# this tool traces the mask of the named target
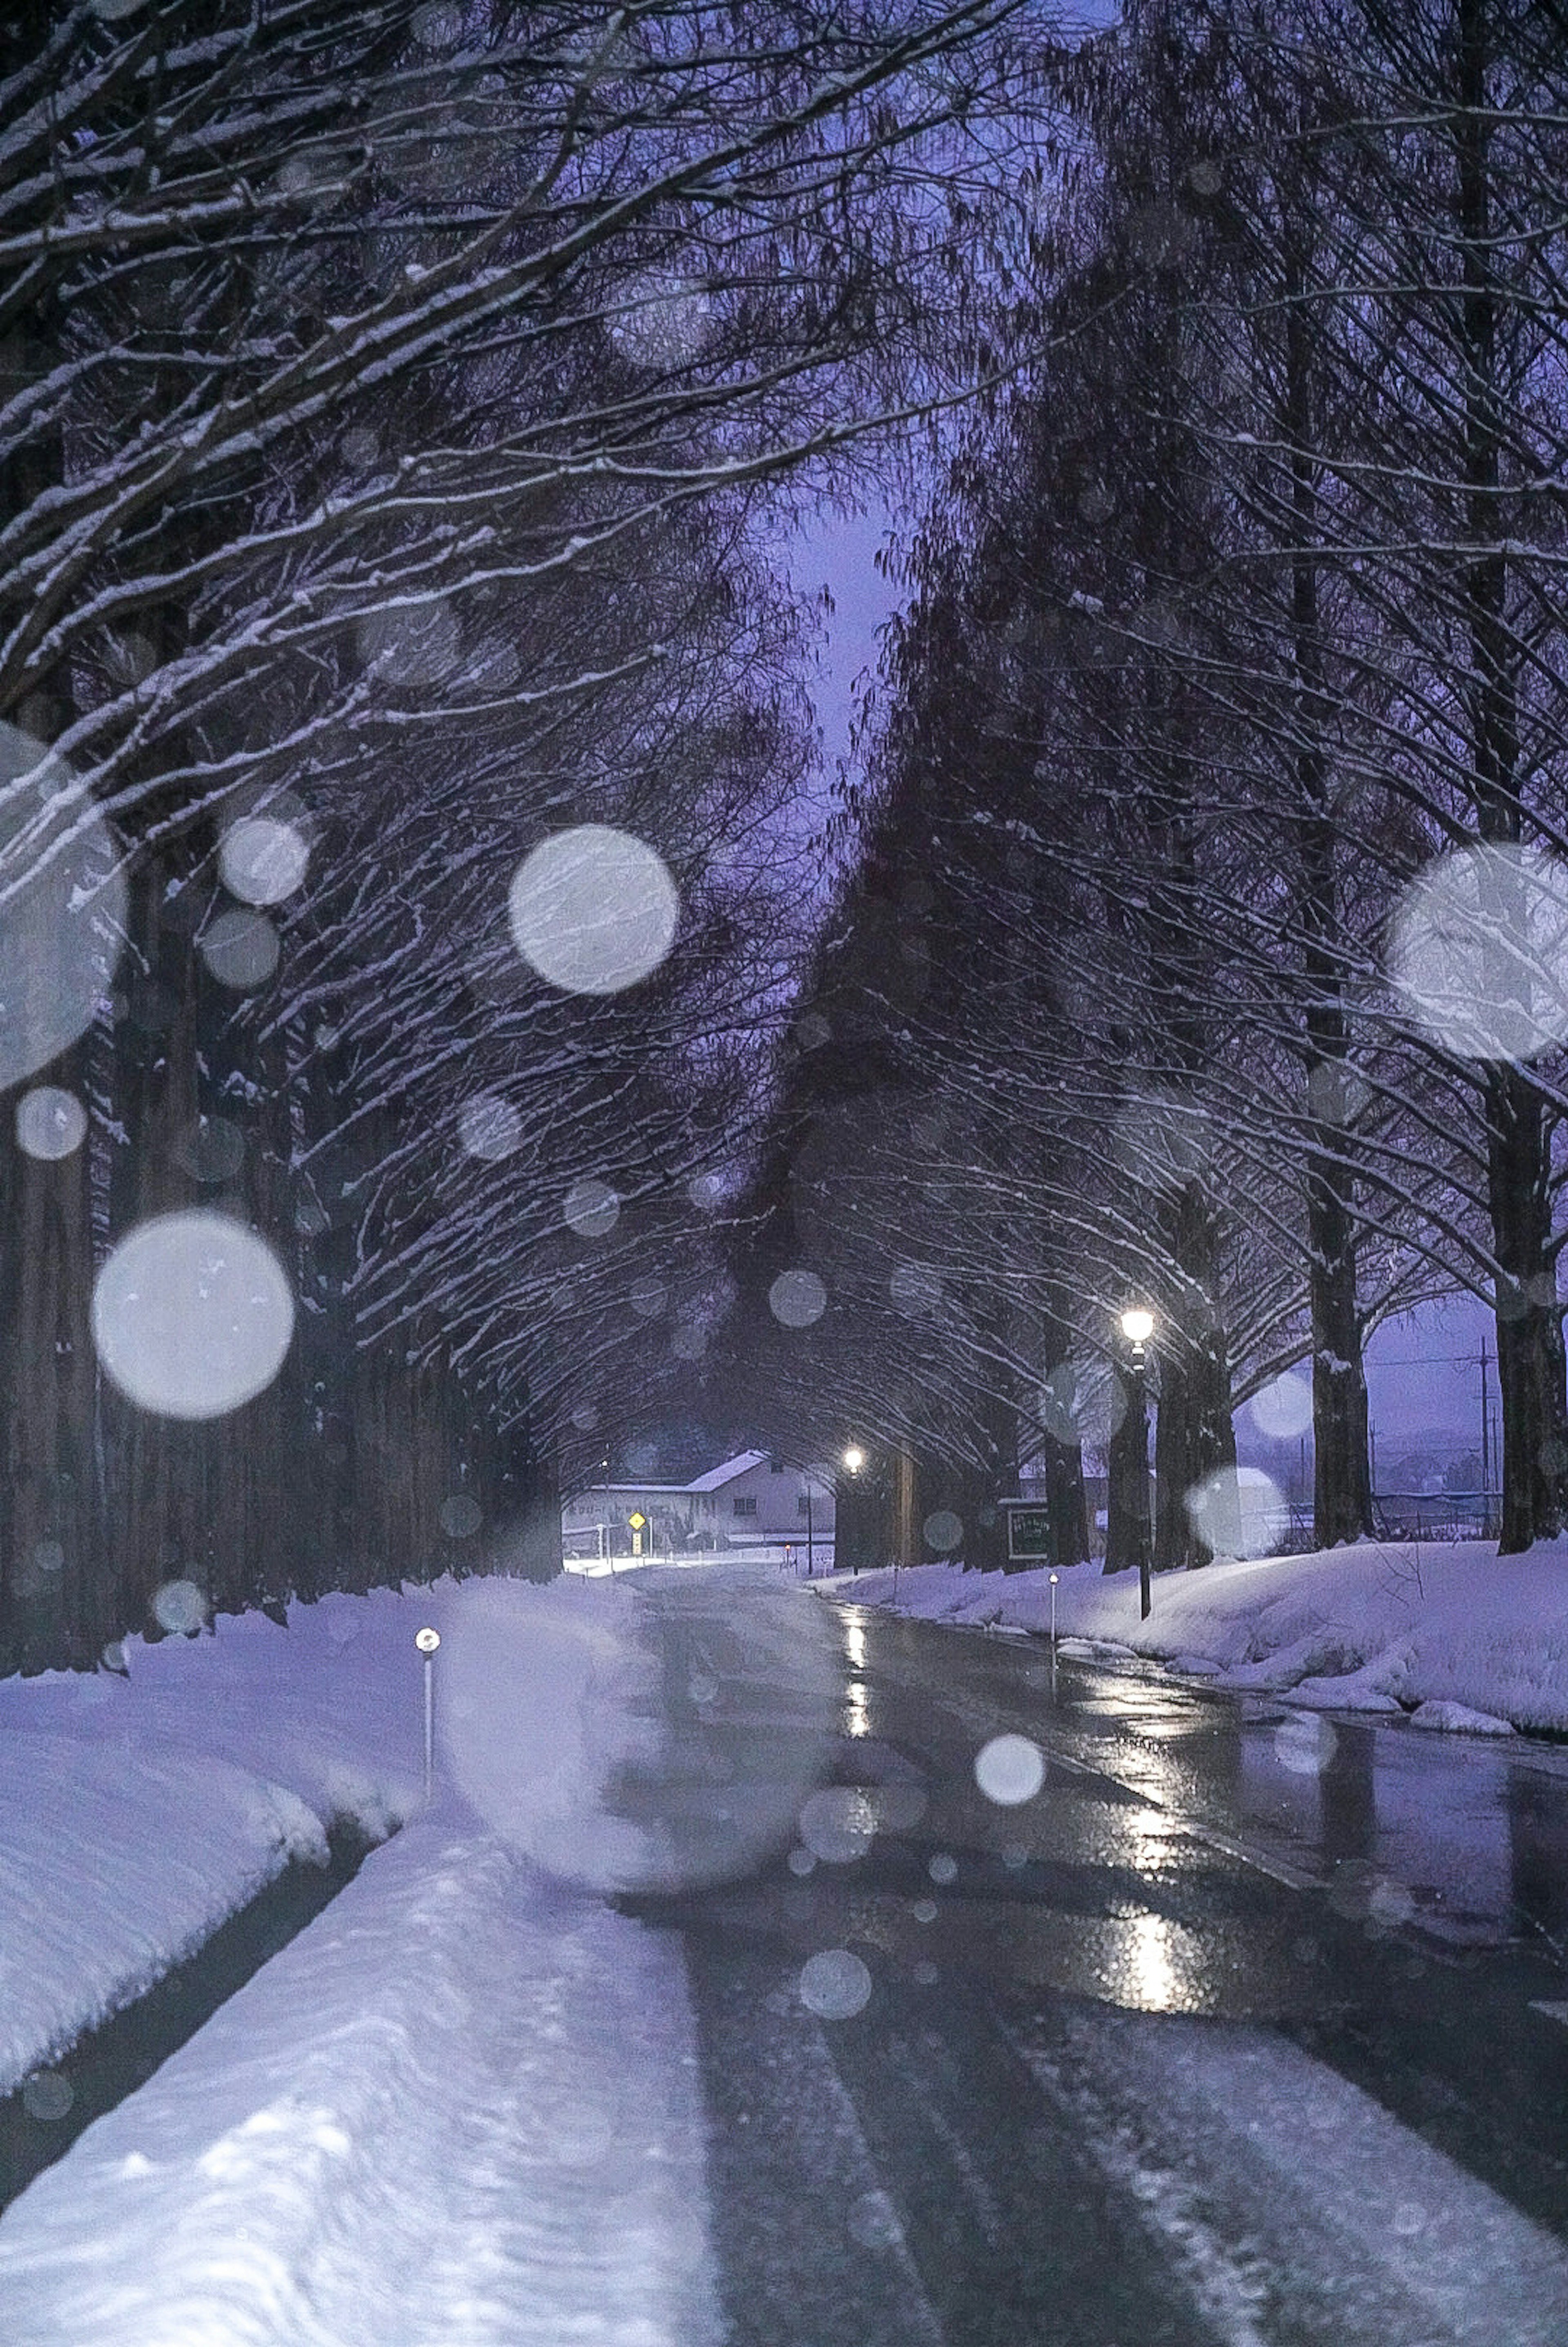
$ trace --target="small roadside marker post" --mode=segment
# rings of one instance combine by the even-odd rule
[[[1054,1570],[1049,1574],[1050,1600],[1050,1629],[1051,1687],[1054,1705],[1057,1696],[1057,1663],[1056,1592],[1059,1574]]]
[[[433,1801],[433,1657],[441,1643],[439,1633],[433,1626],[420,1628],[415,1636],[415,1644],[423,1659],[423,1732],[424,1802],[427,1809]]]

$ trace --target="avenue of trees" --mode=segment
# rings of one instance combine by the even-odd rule
[[[979,135],[1020,0],[758,0],[738,9],[651,0],[592,10],[551,0],[18,0],[0,23],[0,1064],[15,1124],[0,1154],[0,1668],[94,1663],[123,1633],[494,1554],[553,1569],[558,1491],[649,1396],[697,1373],[720,1281],[711,1229],[755,1075],[757,1037],[788,986],[803,931],[769,846],[811,754],[796,608],[770,573],[769,523],[824,486],[878,423],[957,395],[983,363],[947,333],[964,265],[966,181],[1003,150]],[[106,1375],[95,1342],[94,1281],[127,1232],[199,1206],[265,1238],[293,1294],[294,1342],[265,1391],[210,1419],[142,1408]],[[585,826],[658,854],[679,903],[673,947],[638,985],[552,985],[519,954],[507,913],[512,877],[543,841]],[[235,878],[245,837],[301,867]]]
[[[843,1521],[868,1553],[1000,1554],[997,1494],[1039,1460],[1059,1557],[1084,1553],[1085,1455],[1108,1462],[1111,1560],[1138,1553],[1146,1404],[1156,1410],[1156,1562],[1195,1564],[1237,1537],[1233,1410],[1306,1364],[1322,1541],[1369,1529],[1365,1339],[1386,1314],[1461,1286],[1496,1311],[1507,1550],[1568,1527],[1568,1406],[1557,1284],[1568,1013],[1568,24],[1556,0],[1129,0],[1116,30],[1080,37],[1042,0],[18,0],[0,25],[0,1669],[96,1662],[126,1631],[493,1560],[553,1569],[560,1494],[663,1416],[734,1424],[812,1462],[864,1447]],[[212,1417],[148,1407],[107,1367],[97,1300],[129,1237],[197,1208],[264,1242],[293,1307],[292,1341],[270,1381]],[[816,749],[802,682],[812,620],[786,581],[800,515],[900,464],[927,486],[879,677],[831,824],[832,892],[796,861]],[[560,846],[599,856],[575,913],[575,976],[553,975],[524,877]],[[1115,1335],[1130,1304],[1155,1317],[1145,1376]],[[675,910],[633,980],[604,972],[663,919],[648,885]]]
[[[1035,170],[996,198],[1021,223],[993,290],[1010,381],[972,413],[905,564],[908,609],[892,631],[840,829],[855,851],[786,1040],[740,1266],[742,1357],[792,1419],[802,1454],[863,1445],[884,1512],[864,1538],[885,1553],[997,1556],[993,1500],[1026,1458],[1045,1465],[1057,1556],[1084,1554],[1084,1446],[1109,1459],[1110,1563],[1132,1562],[1142,1532],[1143,1395],[1115,1327],[1128,1305],[1152,1311],[1157,1564],[1200,1563],[1235,1532],[1233,1409],[1299,1362],[1309,1375],[1317,1538],[1328,1543],[1371,1530],[1363,1342],[1385,1314],[1457,1286],[1493,1307],[1502,1409],[1502,1548],[1517,1552],[1568,1525],[1568,1420],[1557,1276],[1568,1007],[1568,17],[1548,0],[1129,0],[1119,26],[1061,61]]]

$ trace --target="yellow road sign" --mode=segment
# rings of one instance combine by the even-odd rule
[[[629,1525],[635,1530],[640,1530],[647,1521],[641,1512],[634,1512],[628,1519]]]

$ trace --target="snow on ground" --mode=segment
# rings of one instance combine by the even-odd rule
[[[178,1754],[167,1759],[57,1736],[6,1733],[0,1747],[0,2093],[10,2093],[25,2075],[64,2051],[82,2030],[137,1996],[206,1938],[223,1915],[243,1906],[295,1856],[326,1861],[326,1837],[316,1816],[291,1793],[213,1759]]]
[[[421,2347],[439,2339],[470,2346],[704,2347],[721,2334],[709,2262],[694,2034],[678,1948],[583,1894],[545,1883],[453,1804],[428,1814],[370,1860],[348,1889],[154,2075],[32,2185],[0,2222],[0,2289],[9,2347]]]
[[[1568,1542],[1557,1541],[1517,1556],[1499,1556],[1495,1543],[1365,1542],[1306,1555],[1217,1562],[1197,1572],[1154,1575],[1150,1619],[1141,1623],[1136,1573],[1105,1575],[1096,1563],[1060,1571],[1055,1590],[1057,1631],[1064,1652],[1142,1655],[1223,1688],[1286,1692],[1298,1707],[1396,1714],[1414,1710],[1419,1726],[1492,1734],[1506,1727],[1568,1732]],[[1044,1568],[1018,1573],[967,1573],[952,1563],[836,1577],[834,1594],[932,1620],[1046,1631],[1051,1621],[1051,1574]]]
[[[423,1809],[423,1665],[412,1635],[427,1621],[460,1653],[466,1610],[504,1604],[536,1637],[540,1670],[520,1666],[494,1716],[445,1721],[466,1750],[469,1794],[490,1750],[543,1730],[544,1665],[558,1662],[569,1623],[590,1651],[599,1736],[580,1752],[575,1798],[589,1819],[616,1770],[646,1744],[648,1663],[640,1602],[621,1585],[486,1582],[294,1606],[287,1630],[258,1614],[220,1622],[215,1635],[125,1645],[130,1677],[55,1676],[0,1683],[0,2055],[12,2086],[188,1954],[294,1856],[325,1856],[325,1827],[351,1818],[373,1840],[412,1819],[332,1902],[138,2091],[80,2137],[0,2219],[0,2295],[10,2347],[416,2347],[435,2337],[485,2347],[549,2341],[698,2347],[719,2332],[706,2260],[699,2101],[685,1980],[677,1947],[529,1863],[525,1816],[484,1817],[454,1785]]]
[[[137,1995],[201,1943],[295,1856],[325,1858],[325,1828],[341,1818],[380,1840],[415,1809],[421,1790],[418,1659],[411,1643],[421,1600],[387,1592],[296,1608],[290,1631],[258,1614],[221,1622],[216,1636],[124,1642],[129,1676],[57,1673],[0,1681],[0,2092]]]

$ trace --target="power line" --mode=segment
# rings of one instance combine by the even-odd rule
[[[1477,1354],[1467,1353],[1462,1355],[1401,1357],[1391,1360],[1380,1358],[1369,1354],[1364,1356],[1364,1367],[1369,1369],[1414,1366],[1422,1367],[1449,1364],[1473,1365],[1479,1358]]]

